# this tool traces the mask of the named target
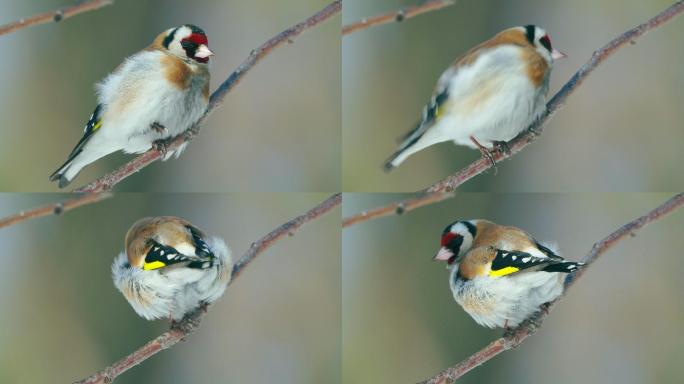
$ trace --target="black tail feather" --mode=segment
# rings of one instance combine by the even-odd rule
[[[405,151],[416,143],[423,135],[426,131],[418,132],[419,126],[416,130],[412,131],[407,137],[405,141],[400,146],[385,162],[383,168],[385,172],[389,172],[397,167],[391,163]],[[415,137],[411,137],[412,134]]]
[[[384,172],[388,173],[392,171],[395,167],[392,163],[399,155],[399,154],[403,151],[399,150],[395,152],[384,162],[383,167]]]

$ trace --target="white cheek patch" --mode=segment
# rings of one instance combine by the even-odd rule
[[[473,241],[473,237],[465,224],[459,222],[452,227],[452,232],[460,234],[463,238],[462,244],[459,249],[459,257],[464,255],[468,251],[470,250]]]
[[[185,56],[185,51],[181,45],[181,41],[185,38],[189,37],[192,33],[190,29],[184,26],[178,29],[174,34],[172,42],[168,45],[168,50],[179,56]]]

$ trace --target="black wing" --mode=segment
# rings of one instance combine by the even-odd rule
[[[54,181],[58,179],[65,168],[73,161],[75,157],[79,155],[87,142],[100,127],[102,123],[102,104],[98,104],[86,125],[84,130],[84,134],[70,154],[64,164],[50,176],[49,180]]]
[[[491,269],[489,276],[504,276],[516,273],[525,270],[531,269],[537,271],[570,273],[582,267],[584,263],[573,262],[567,261],[557,256],[557,258],[543,257],[537,257],[525,252],[513,251],[497,250],[496,256],[492,262]]]
[[[195,246],[195,254],[200,257],[205,258],[214,258],[215,256],[211,250],[203,239],[202,233],[197,228],[188,225],[186,227],[190,232],[192,236],[193,242]]]
[[[148,270],[156,269],[179,263],[189,261],[188,257],[182,254],[172,247],[163,245],[153,240],[152,241],[152,245],[146,255],[143,267],[143,269]]]
[[[449,97],[448,87],[445,88],[434,96],[433,96],[429,103],[424,107],[421,121],[411,130],[397,139],[398,142],[401,143],[401,149],[406,148],[414,144],[435,121],[440,113],[439,109]]]
[[[152,245],[145,258],[143,269],[148,270],[161,268],[180,263],[187,263],[186,267],[191,268],[204,269],[212,267],[214,257],[205,258],[196,256],[190,256],[182,254],[173,247],[164,245],[152,240]]]
[[[552,250],[540,243],[536,241],[535,240],[535,245],[539,250],[550,258],[557,260],[564,260],[561,256],[556,254]]]

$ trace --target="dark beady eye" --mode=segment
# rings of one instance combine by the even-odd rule
[[[548,35],[543,35],[545,36],[541,37],[539,41],[541,45],[545,48],[550,52],[552,51],[552,48],[550,39]]]
[[[187,50],[195,46],[196,44],[193,42],[187,39],[183,39],[181,42],[181,47],[186,50]]]

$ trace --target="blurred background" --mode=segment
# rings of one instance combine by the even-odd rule
[[[239,259],[253,241],[324,200],[328,196],[315,194],[187,194],[118,194],[111,199],[55,216],[30,220],[0,230],[0,244],[4,251],[0,256],[0,305],[0,383],[69,383],[102,369],[168,329],[166,321],[147,321],[137,316],[113,285],[110,269],[114,258],[123,248],[125,234],[131,224],[142,217],[152,215],[174,215],[186,218],[210,234],[224,238],[231,247],[234,261]],[[284,238],[258,257],[229,287],[223,298],[213,305],[198,331],[181,344],[162,352],[120,376],[115,383],[272,383],[276,377],[278,383],[340,383],[340,211],[336,210],[310,223],[292,237]],[[0,194],[0,217],[65,199],[69,196],[37,194]]]
[[[548,31],[555,47],[568,54],[569,58],[557,62],[551,77],[549,97],[553,95],[598,48],[625,31],[651,18],[674,2],[670,0],[545,1],[541,0],[498,1],[492,0],[462,1],[453,6],[408,20],[365,30],[344,37],[342,42],[343,184],[344,191],[407,192],[419,190],[466,166],[481,156],[477,151],[445,142],[416,153],[389,175],[382,171],[381,164],[396,148],[395,139],[413,127],[430,97],[438,77],[455,58],[507,27],[537,23]],[[684,110],[681,106],[684,99],[684,43],[684,18],[680,17],[638,40],[635,46],[625,47],[600,66],[568,100],[566,105],[546,126],[546,131],[539,141],[508,161],[498,164],[498,175],[491,171],[459,187],[463,191],[546,192],[590,191],[655,191],[683,190],[684,182],[679,161],[684,140]],[[418,3],[412,0],[344,0],[343,24],[347,24],[365,17],[395,10]]]
[[[258,45],[323,8],[327,1],[303,0],[276,2],[265,0],[242,1],[234,0],[180,1],[147,0],[143,1],[117,1],[113,5],[57,23],[31,27],[0,37],[0,46],[4,53],[0,66],[0,191],[57,191],[56,185],[48,182],[48,177],[65,159],[80,138],[84,127],[96,104],[93,86],[130,55],[147,46],[162,30],[185,23],[197,24],[207,32],[211,48],[216,54],[211,63],[212,92]],[[340,20],[339,15],[298,37],[292,43],[275,50],[257,65],[227,97],[202,126],[202,131],[179,159],[152,165],[125,180],[116,189],[122,191],[214,192],[237,191],[331,191],[340,189]],[[0,24],[69,5],[74,1],[54,0],[28,1],[0,0]],[[117,154],[106,157],[86,168],[74,182],[73,187],[78,187],[133,158],[129,155]]]
[[[448,286],[448,271],[445,264],[430,260],[438,252],[441,233],[445,226],[459,219],[486,218],[501,224],[517,226],[526,230],[538,239],[557,242],[563,256],[571,260],[579,260],[587,254],[594,243],[626,223],[644,214],[670,198],[671,194],[490,194],[462,193],[452,199],[398,216],[377,219],[346,228],[343,233],[342,284],[343,383],[416,383],[464,359],[503,334],[503,330],[492,330],[479,326],[455,302]],[[567,296],[553,311],[540,331],[515,350],[504,353],[462,377],[457,383],[660,383],[680,383],[684,350],[684,313],[682,269],[684,210],[679,210],[637,232],[636,237],[623,240],[601,257],[568,292]],[[343,217],[408,197],[397,195],[344,194]]]

